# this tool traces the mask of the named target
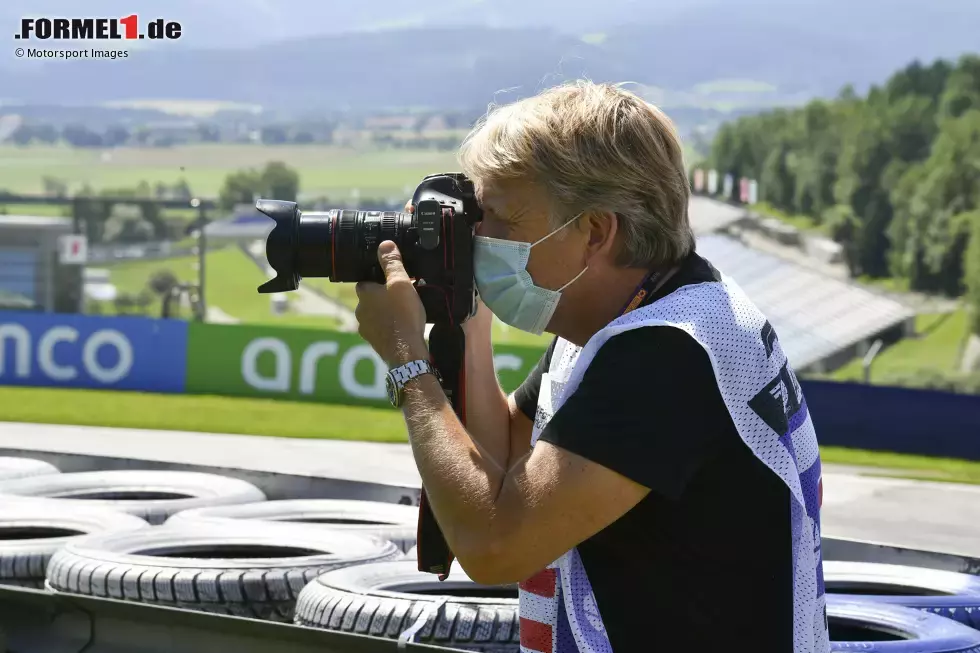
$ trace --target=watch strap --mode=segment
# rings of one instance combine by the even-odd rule
[[[390,374],[394,382],[399,388],[403,388],[407,382],[424,374],[429,373],[439,376],[429,360],[419,359],[404,364],[390,370]]]

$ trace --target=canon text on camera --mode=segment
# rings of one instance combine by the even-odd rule
[[[15,34],[15,39],[97,40],[148,39],[165,39],[174,40],[180,38],[182,30],[181,24],[176,21],[170,21],[160,18],[147,22],[145,33],[140,30],[140,22],[137,14],[120,18],[21,18],[20,32]]]

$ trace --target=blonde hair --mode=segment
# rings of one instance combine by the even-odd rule
[[[616,264],[629,267],[655,267],[676,263],[694,249],[694,236],[688,220],[689,184],[683,158],[682,147],[674,125],[661,110],[616,85],[579,81],[549,89],[535,96],[490,110],[466,136],[457,156],[463,173],[475,180],[525,179],[542,185],[553,200],[552,226],[556,228],[576,214],[602,210],[617,214],[625,243]]]

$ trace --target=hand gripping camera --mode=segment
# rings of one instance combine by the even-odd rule
[[[333,282],[386,281],[377,257],[378,246],[387,239],[397,243],[407,273],[413,280],[426,312],[426,322],[433,325],[429,338],[430,361],[439,373],[440,383],[461,422],[464,418],[465,339],[461,326],[477,309],[473,261],[473,240],[477,223],[482,220],[472,181],[457,172],[425,176],[413,195],[414,213],[365,211],[337,209],[316,213],[301,213],[294,202],[259,200],[255,207],[277,223],[266,241],[267,259],[277,276],[259,287],[260,294],[295,290],[303,277],[324,277]],[[418,570],[438,574],[442,581],[447,577],[454,558],[421,489],[418,534]]]
[[[259,287],[260,294],[295,290],[303,277],[324,277],[333,282],[386,281],[377,257],[378,246],[385,240],[394,241],[402,255],[406,271],[412,279],[426,311],[426,322],[434,324],[460,325],[475,312],[476,296],[473,274],[473,238],[476,225],[482,218],[471,181],[459,173],[445,173],[425,177],[413,195],[414,213],[367,211],[340,209],[304,214],[293,201],[259,200],[255,208],[277,223],[267,239],[267,258],[277,276]]]

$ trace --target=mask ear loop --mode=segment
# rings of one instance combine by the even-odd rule
[[[581,216],[585,212],[581,212],[574,216],[561,226],[554,230],[550,233],[535,242],[530,244],[532,248],[538,244],[546,240],[557,233],[561,231],[571,224]]]
[[[530,245],[531,248],[549,238],[567,227],[585,213],[581,212],[570,219],[560,227]],[[588,264],[581,272],[568,282],[554,292],[561,292],[581,277],[589,268]]]
[[[585,273],[589,268],[588,264],[581,272],[568,282],[557,290],[556,292],[561,292],[572,284],[585,274]]]

